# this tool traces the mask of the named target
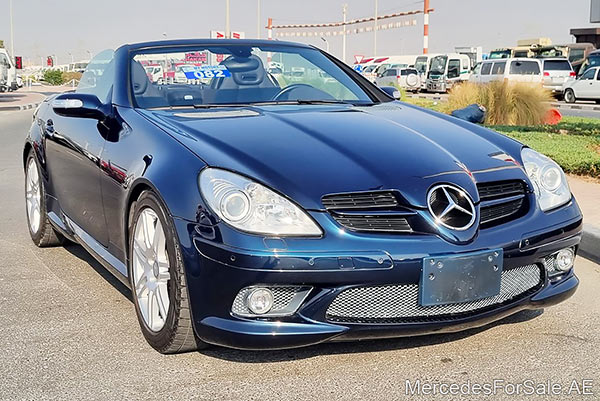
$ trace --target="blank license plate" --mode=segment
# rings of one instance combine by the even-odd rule
[[[421,305],[425,306],[449,304],[468,302],[497,295],[500,291],[501,277],[503,266],[503,249],[495,249],[455,255],[442,255],[423,259],[422,274],[420,286],[419,301]]]

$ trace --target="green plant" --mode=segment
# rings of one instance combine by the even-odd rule
[[[45,71],[43,76],[45,81],[51,85],[60,85],[64,82],[62,72],[58,70],[48,70],[46,71]]]
[[[63,72],[62,75],[63,83],[65,82],[69,82],[72,80],[76,80],[77,82],[81,79],[82,73],[80,72]]]
[[[543,123],[550,108],[549,103],[552,99],[550,93],[539,85],[501,81],[485,84],[477,84],[468,82],[454,87],[450,92],[447,106],[447,110],[454,110],[463,108],[473,103],[483,105],[487,110],[485,124],[490,125],[539,125]]]
[[[513,132],[505,133],[509,136],[554,159],[567,173],[596,177],[600,177],[600,138],[580,135],[561,135],[551,134],[544,132]]]

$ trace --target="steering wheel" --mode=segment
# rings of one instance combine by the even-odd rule
[[[319,99],[330,100],[334,99],[330,94],[307,84],[299,83],[290,85],[284,88],[275,95],[272,100],[274,101],[283,100],[290,100],[290,94],[295,91],[301,91],[302,94],[309,93],[315,94],[315,96],[303,96],[300,98],[313,99]]]

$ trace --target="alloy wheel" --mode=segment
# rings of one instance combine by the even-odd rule
[[[31,158],[27,167],[26,188],[26,205],[27,213],[30,229],[32,233],[37,233],[40,227],[41,221],[41,194],[39,174],[35,160]]]
[[[145,323],[151,331],[158,332],[164,327],[168,314],[170,303],[168,291],[168,283],[170,279],[169,261],[166,246],[166,238],[162,224],[156,213],[150,208],[145,208],[140,213],[135,224],[133,243],[133,254],[132,267],[135,299]]]

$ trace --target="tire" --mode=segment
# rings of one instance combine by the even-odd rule
[[[419,77],[415,74],[409,74],[406,79],[406,81],[407,85],[411,88],[419,87],[420,85],[420,81]]]
[[[46,201],[44,184],[38,162],[32,149],[27,158],[25,166],[25,201],[27,221],[30,235],[32,240],[37,247],[46,247],[62,245],[64,241],[64,237],[54,229],[48,218],[46,207]],[[33,185],[35,180],[37,180],[37,185]]]
[[[574,93],[572,89],[566,89],[564,94],[564,98],[566,103],[575,103],[577,99],[576,98]]]
[[[183,261],[179,244],[171,218],[167,214],[162,202],[152,191],[144,191],[132,206],[129,230],[128,270],[134,306],[142,332],[148,343],[160,353],[168,354],[193,351],[208,346],[195,337]],[[163,240],[154,242],[159,227],[165,236]],[[147,255],[154,260],[151,264]],[[153,242],[146,241],[152,236]],[[146,221],[146,231],[142,228]],[[150,227],[155,231],[150,234]],[[168,306],[164,304],[168,299]]]

